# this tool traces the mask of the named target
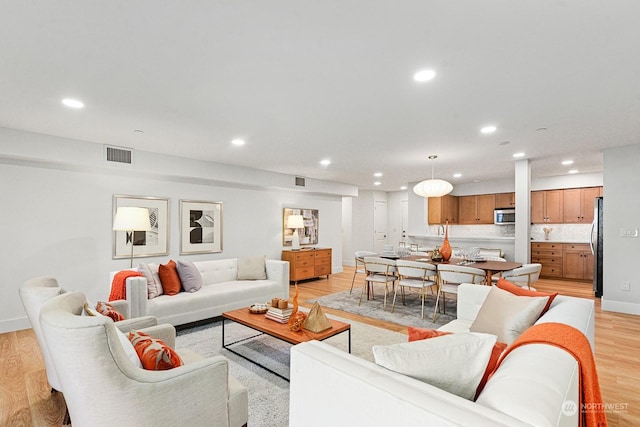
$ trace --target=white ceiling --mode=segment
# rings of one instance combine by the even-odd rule
[[[398,190],[401,185],[431,177],[429,155],[436,153],[435,176],[456,183],[512,178],[514,167],[513,153],[522,150],[531,161],[533,177],[560,175],[573,167],[582,173],[602,171],[602,148],[640,143],[640,2],[591,0],[521,1],[344,0],[108,1],[0,1],[0,126],[83,140],[353,184],[363,189]],[[438,74],[433,81],[417,85],[411,76],[421,68],[433,68]],[[59,103],[63,97],[76,97],[87,105],[83,110],[70,110]],[[491,135],[480,135],[480,127],[494,123],[499,130]],[[238,136],[247,140],[245,147],[232,147],[229,142]],[[383,172],[382,185],[374,187],[373,172]],[[571,167],[559,165],[562,159],[576,160]],[[318,164],[324,157],[333,161],[328,168]],[[451,178],[456,171],[464,177]]]

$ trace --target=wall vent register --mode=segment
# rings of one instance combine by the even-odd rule
[[[133,150],[125,148],[110,146],[105,146],[105,158],[107,162],[124,164],[131,165],[133,161]]]

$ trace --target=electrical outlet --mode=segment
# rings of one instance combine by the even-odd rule
[[[621,290],[624,291],[630,291],[630,282],[628,281],[623,281],[621,285]]]
[[[638,229],[636,228],[620,228],[619,231],[619,236],[622,237],[638,237]]]

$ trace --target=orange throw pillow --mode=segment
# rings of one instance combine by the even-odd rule
[[[534,291],[518,286],[504,278],[500,278],[497,283],[496,286],[513,294],[518,296],[537,297],[549,297],[547,303],[543,309],[540,315],[541,317],[548,310],[552,302],[558,294],[559,292],[549,293]]]
[[[151,337],[145,333],[138,331],[129,332],[129,339],[133,345],[144,369],[151,370],[165,370],[184,365],[184,363],[176,352],[165,344],[162,340]]]
[[[506,348],[508,344],[497,341],[494,345],[490,358],[482,378],[476,390],[474,401],[479,395],[489,378],[495,370],[500,356]],[[408,340],[409,342],[437,337],[452,334],[452,332],[448,332],[422,328],[419,328],[408,326]]]
[[[120,320],[125,320],[125,317],[114,308],[111,304],[103,302],[98,302],[96,305],[96,310],[101,314],[109,317],[115,322],[122,321]]]
[[[175,295],[180,292],[182,287],[180,279],[178,274],[177,269],[176,263],[171,259],[166,265],[160,264],[158,272],[163,290],[163,293],[167,295]]]

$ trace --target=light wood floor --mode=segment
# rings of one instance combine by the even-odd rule
[[[58,392],[51,395],[38,345],[31,329],[0,334],[0,426],[61,426],[64,413],[64,400]],[[599,299],[595,299],[596,305],[595,322],[596,360],[602,393],[605,404],[615,404],[618,409],[608,410],[609,426],[640,426],[640,370],[638,360],[640,353],[640,316],[626,315],[601,311]],[[299,301],[302,306],[311,307],[306,301],[350,288],[354,268],[345,266],[345,272],[331,275],[329,279],[310,280],[299,284]],[[565,295],[593,298],[589,283],[540,279],[536,284],[537,289],[543,291],[557,291]],[[399,332],[406,333],[406,327],[395,324],[331,309],[323,308],[328,312],[346,318]],[[522,390],[522,399],[526,399],[526,390]]]

